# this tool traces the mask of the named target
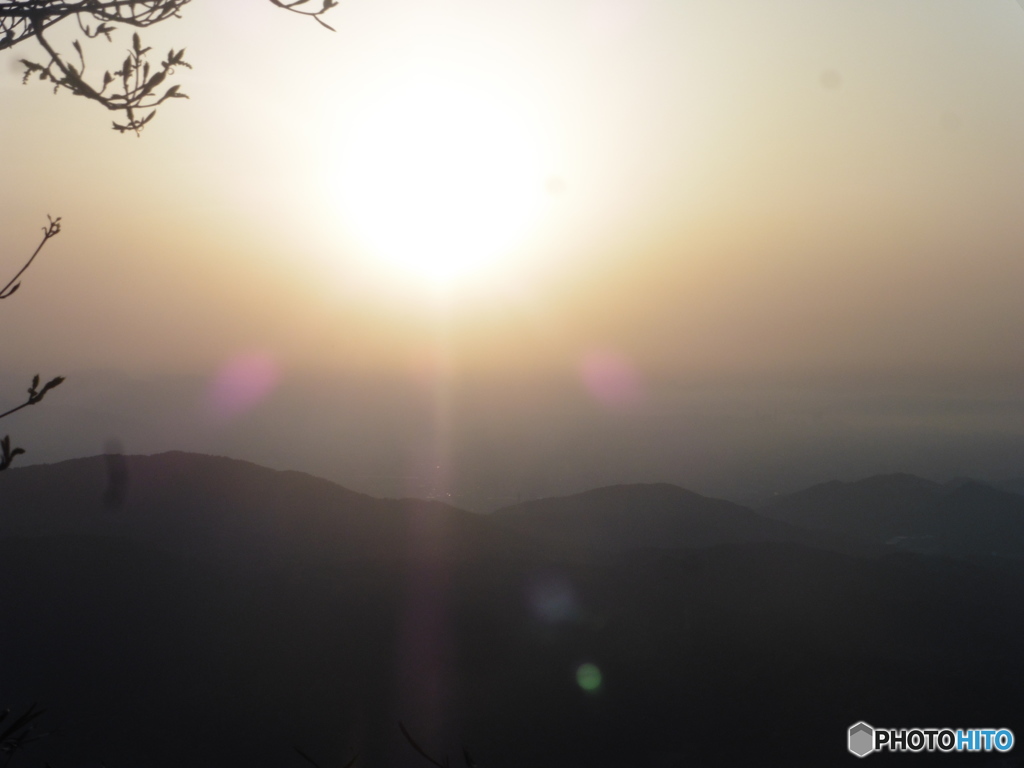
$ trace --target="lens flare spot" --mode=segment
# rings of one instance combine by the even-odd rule
[[[262,353],[251,353],[232,357],[221,366],[209,388],[207,395],[207,401],[210,411],[218,418],[228,420],[236,417],[251,410],[266,398],[276,387],[280,378],[280,368],[269,355]]]
[[[584,356],[581,367],[583,383],[593,398],[605,406],[616,408],[625,408],[636,404],[642,397],[642,383],[638,372],[627,358],[611,350],[594,350]]]
[[[574,589],[566,579],[558,576],[538,578],[530,586],[529,603],[535,617],[547,623],[557,623],[575,620],[579,614],[579,609]]]
[[[584,663],[578,667],[576,674],[577,682],[581,689],[589,693],[594,693],[598,691],[602,684],[602,675],[599,669],[596,665],[589,663]]]

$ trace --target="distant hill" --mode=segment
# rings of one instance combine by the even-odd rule
[[[894,474],[874,477],[854,482],[833,481],[817,485],[793,494],[775,497],[759,509],[761,513],[774,519],[805,527],[839,531],[852,534],[891,537],[906,534],[945,492],[944,486],[907,474]]]
[[[538,549],[525,538],[490,525],[484,517],[431,501],[375,499],[301,472],[271,470],[245,461],[181,452],[171,452],[152,456],[98,456],[45,465],[16,468],[0,473],[0,538],[65,535],[118,537],[155,544],[166,551],[204,558],[213,562],[250,567],[276,567],[300,562],[303,567],[351,561],[404,559],[408,557],[454,559],[528,556]]]
[[[843,737],[851,723],[1009,727],[1022,733],[1024,581],[1013,569],[910,553],[860,558],[798,543],[845,540],[834,533],[805,531],[738,506],[666,485],[620,486],[510,507],[491,518],[424,501],[374,499],[309,476],[216,457],[171,453],[147,457],[91,458],[0,473],[0,704],[18,711],[39,700],[56,734],[14,758],[24,765],[248,766],[270,768],[307,765],[292,747],[298,745],[321,765],[344,765],[358,748],[365,768],[422,768],[425,764],[396,730],[399,719],[439,758],[467,747],[482,768],[529,766],[810,766],[855,764]],[[953,541],[971,543],[974,531],[955,528],[977,506],[1012,532],[1018,507],[994,489],[967,484],[940,491],[929,513]],[[565,541],[585,544],[588,558],[558,555]]]
[[[1024,495],[1024,477],[1015,477],[992,483],[993,486],[1005,491],[1020,495]]]
[[[922,530],[922,536],[933,536],[938,552],[978,556],[990,555],[1014,557],[1024,557],[1024,497],[980,483],[967,483],[941,497],[932,509],[926,525]]]
[[[942,485],[906,474],[879,476],[851,483],[832,481],[772,500],[756,511],[724,500],[709,498],[669,484],[617,485],[568,496],[528,501],[483,516],[432,501],[411,499],[377,499],[300,472],[271,470],[245,461],[171,451],[153,456],[100,456],[12,469],[0,474],[0,538],[64,535],[117,537],[154,544],[163,550],[233,566],[252,568],[414,558],[459,561],[494,558],[556,558],[641,549],[697,549],[728,544],[790,542],[844,552],[870,554],[899,549],[938,554],[1024,557],[1024,497],[969,480]]]
[[[509,529],[581,550],[614,551],[643,548],[696,549],[727,544],[777,542],[797,542],[809,545],[846,550],[858,550],[858,543],[844,537],[806,530],[758,514],[747,508],[728,501],[706,497],[669,484],[636,484],[605,487],[573,495],[526,502],[501,509],[490,515],[496,522]]]
[[[989,556],[1024,557],[1024,497],[977,482],[965,480],[943,486],[905,473],[873,477],[850,483],[835,481],[815,486],[791,495],[774,498],[758,510],[773,519],[799,526],[866,538],[891,548],[963,556]]]

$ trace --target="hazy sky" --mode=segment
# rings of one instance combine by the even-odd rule
[[[1013,0],[711,1],[508,2],[347,0],[327,16],[336,34],[264,2],[213,0],[189,4],[183,18],[144,32],[157,51],[184,46],[195,69],[177,77],[189,98],[163,106],[140,138],[116,134],[100,106],[20,79],[19,57],[38,58],[40,49],[27,42],[0,58],[0,254],[11,273],[34,246],[46,213],[63,216],[65,227],[3,309],[5,371],[115,369],[139,377],[185,374],[212,381],[207,397],[256,403],[277,385],[323,374],[432,381],[438,393],[474,376],[576,382],[576,396],[613,412],[638,408],[673,387],[758,382],[868,382],[906,380],[927,399],[950,388],[982,398],[1015,398],[1024,373],[1024,257],[1024,9]],[[120,60],[129,37],[85,46],[91,73]],[[229,389],[233,377],[250,382],[247,395]]]

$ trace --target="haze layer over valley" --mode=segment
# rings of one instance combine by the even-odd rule
[[[833,479],[854,480],[877,474],[909,472],[940,483],[967,476],[996,483],[1024,475],[1024,405],[1010,379],[987,391],[958,381],[830,381],[737,383],[664,380],[646,384],[642,400],[611,409],[591,394],[578,371],[556,379],[515,374],[458,379],[451,383],[443,439],[439,443],[437,394],[432,380],[423,376],[285,374],[256,402],[233,413],[217,401],[218,375],[133,377],[98,371],[70,372],[70,384],[45,408],[19,415],[18,427],[33,430],[24,463],[51,462],[115,449],[130,453],[190,450],[245,459],[276,468],[308,472],[375,496],[438,498],[475,511],[488,512],[521,500],[578,492],[615,483],[666,482],[746,504],[759,504],[775,495]],[[8,389],[16,390],[20,380],[10,375]]]

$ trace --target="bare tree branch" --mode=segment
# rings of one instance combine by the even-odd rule
[[[36,731],[36,721],[45,711],[33,703],[24,713],[8,721],[11,713],[9,708],[0,713],[0,754],[5,755],[4,766],[8,764],[16,752],[27,744],[49,734]]]
[[[441,762],[431,756],[416,742],[403,723],[399,721],[399,727],[403,735],[407,741],[415,750],[419,754],[425,759],[437,768],[450,768],[450,762],[447,756]],[[467,749],[463,748],[463,756],[468,768],[478,768],[474,760]]]
[[[141,130],[155,115],[155,107],[170,98],[187,98],[187,94],[179,93],[179,85],[174,85],[158,96],[153,92],[177,66],[192,67],[183,59],[184,49],[178,51],[170,50],[167,59],[162,62],[159,70],[153,71],[146,55],[152,48],[143,48],[138,33],[133,34],[132,46],[120,69],[113,72],[105,71],[101,86],[92,86],[84,80],[85,62],[81,47],[77,40],[73,43],[79,57],[79,68],[61,58],[44,37],[42,27],[38,27],[36,37],[51,59],[46,66],[24,59],[20,61],[25,67],[24,82],[34,73],[38,73],[40,79],[53,82],[55,92],[62,88],[100,103],[110,110],[124,111],[128,119],[126,124],[113,123],[114,129],[122,133],[132,131],[139,135]],[[120,80],[121,90],[106,94],[107,87]],[[150,110],[145,116],[136,117],[137,110]]]
[[[43,238],[31,256],[25,264],[0,292],[0,299],[5,299],[14,294],[21,285],[18,279],[31,265],[46,243],[60,232],[61,216],[55,219],[48,215],[48,225],[43,228]],[[25,402],[0,414],[0,420],[22,409],[42,401],[48,391],[55,388],[66,380],[62,375],[49,380],[40,390],[40,376],[36,373],[28,390],[28,397]],[[11,448],[9,435],[0,440],[0,471],[7,469],[16,456],[26,452],[20,447]]]
[[[331,31],[336,31],[320,17],[338,4],[336,0],[321,0],[321,6],[319,10],[314,11],[310,9],[299,9],[298,6],[303,5],[310,0],[293,0],[293,2],[284,2],[281,0],[269,0],[272,4],[280,8],[313,18],[323,26]]]
[[[45,384],[41,390],[38,389],[40,382],[40,378],[37,373],[33,379],[32,384],[28,390],[29,397],[25,402],[0,414],[0,419],[4,418],[24,408],[41,402],[47,392],[57,387],[66,380],[64,376],[59,376],[52,379]]]
[[[189,0],[26,0],[0,0],[0,50],[10,48],[30,38],[35,39],[50,58],[45,64],[27,59],[20,60],[25,68],[22,82],[27,82],[33,75],[52,84],[55,93],[62,89],[97,102],[110,110],[125,112],[127,119],[125,123],[113,122],[115,131],[138,133],[156,114],[156,107],[171,98],[188,98],[174,84],[161,93],[157,92],[177,66],[192,68],[184,59],[184,48],[176,51],[172,48],[159,68],[152,66],[145,56],[152,48],[142,46],[138,33],[134,34],[131,48],[120,70],[104,72],[101,83],[89,83],[85,78],[86,61],[81,43],[76,39],[72,43],[76,53],[70,58],[57,51],[44,34],[52,26],[73,17],[87,40],[103,36],[110,42],[115,23],[143,28],[178,16]],[[333,30],[321,17],[338,4],[336,0],[317,0],[319,5],[306,6],[311,0],[269,0],[274,6],[301,15],[311,17],[324,27]]]
[[[60,217],[54,219],[48,215],[49,224],[43,228],[43,237],[36,249],[26,263],[15,275],[4,288],[0,289],[0,299],[5,299],[10,297],[19,288],[21,284],[15,281],[27,270],[48,240],[60,233]]]
[[[322,767],[305,752],[297,746],[292,745],[296,752],[308,762],[316,768],[320,768]],[[352,768],[359,757],[358,751],[342,768]]]
[[[94,37],[100,34],[106,35],[113,30],[106,22],[115,22],[137,27],[145,27],[179,15],[180,9],[191,0],[77,0],[6,0],[0,3],[0,50],[12,47],[26,39],[35,36],[37,27],[47,28],[74,16],[87,36]],[[100,23],[96,31],[89,30],[82,20],[90,16]]]
[[[55,388],[65,381],[65,377],[59,376],[52,379],[39,390],[40,378],[38,374],[34,376],[32,384],[28,390],[29,397],[25,402],[0,414],[0,419],[4,418],[27,407],[41,402],[47,392]],[[19,447],[11,448],[9,435],[5,435],[0,441],[0,471],[7,469],[15,457],[25,453],[25,450]]]

